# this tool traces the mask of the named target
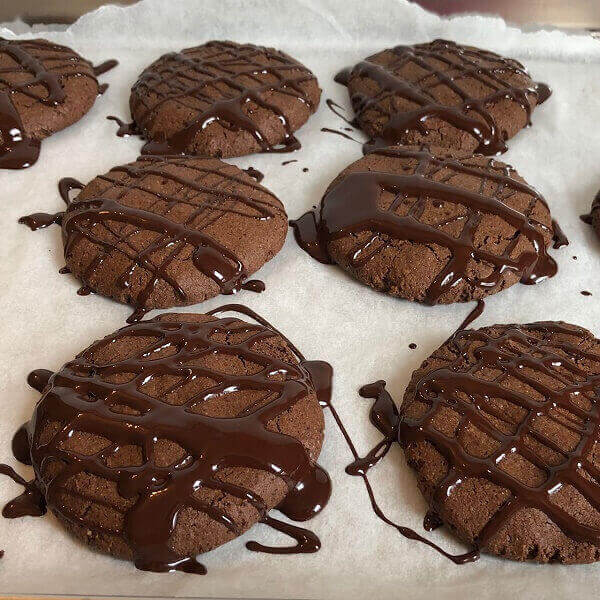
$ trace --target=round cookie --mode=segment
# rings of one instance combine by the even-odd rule
[[[99,88],[92,64],[71,49],[42,39],[26,40],[7,40],[0,38],[0,167],[11,168],[26,166],[35,162],[39,149],[39,141],[79,120],[92,106],[99,92]]]
[[[316,78],[308,69],[286,54],[275,49],[224,41],[211,41],[200,46],[164,55],[144,70],[132,88],[130,102],[132,116],[142,135],[151,141],[142,152],[150,154],[176,154],[181,153],[217,157],[230,157],[265,151],[300,147],[292,134],[305,123],[318,106],[321,92]]]
[[[30,380],[43,394],[27,427],[31,457],[37,481],[51,510],[71,533],[100,551],[135,562],[140,569],[204,571],[194,558],[242,534],[261,519],[269,524],[268,511],[276,506],[291,518],[302,520],[314,515],[329,500],[330,478],[315,462],[322,448],[324,421],[309,363],[301,362],[285,339],[273,330],[231,317],[223,318],[199,314],[165,314],[153,320],[127,326],[93,344],[54,374],[30,376]]]
[[[187,157],[140,157],[136,162],[115,168],[91,181],[68,207],[62,219],[66,266],[89,289],[136,307],[139,311],[197,303],[221,293],[232,293],[244,285],[244,280],[274,256],[282,247],[287,232],[287,216],[281,203],[274,195],[238,168],[215,159]]]
[[[526,325],[498,325],[477,330],[460,331],[435,352],[413,374],[402,403],[399,439],[409,465],[416,471],[418,486],[434,511],[461,539],[495,555],[515,560],[534,560],[539,562],[584,563],[600,560],[600,471],[598,393],[600,389],[600,341],[584,328],[560,322],[540,322]]]
[[[375,145],[414,144],[424,143],[490,155],[506,151],[505,141],[530,124],[531,114],[535,107],[547,99],[551,92],[546,85],[533,82],[526,70],[517,60],[500,57],[495,53],[442,40],[387,49],[369,57],[352,68],[339,74],[336,80],[347,85],[359,126],[374,139]]]
[[[513,168],[494,159],[438,148],[401,147],[397,146],[372,152],[349,166],[330,185],[319,207],[293,223],[298,243],[318,261],[336,263],[366,285],[394,296],[429,304],[460,302],[477,300],[506,288],[521,280],[527,284],[556,274],[556,264],[546,251],[554,235],[554,227],[548,207],[542,197],[519,176]]]

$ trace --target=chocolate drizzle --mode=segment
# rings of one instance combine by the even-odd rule
[[[119,126],[116,133],[117,137],[127,137],[133,135],[141,135],[137,126],[134,122],[127,123],[122,120],[118,117],[110,115],[112,116],[107,116],[107,119],[110,120],[115,121]]]
[[[135,565],[140,569],[158,571],[178,570],[205,574],[205,568],[193,557],[177,556],[169,544],[179,514],[187,507],[203,512],[238,536],[242,531],[234,518],[223,508],[200,501],[194,493],[201,488],[217,491],[250,503],[262,516],[262,522],[297,540],[293,547],[272,548],[250,541],[249,549],[272,553],[315,552],[321,545],[314,533],[270,517],[266,504],[257,493],[227,482],[219,473],[230,468],[253,468],[278,476],[288,486],[288,495],[277,509],[293,520],[307,520],[323,509],[330,495],[330,481],[326,472],[311,460],[301,441],[265,427],[315,389],[321,405],[330,401],[332,368],[326,363],[307,360],[289,343],[299,362],[292,363],[255,351],[256,343],[280,336],[278,332],[260,323],[267,323],[256,314],[258,324],[251,324],[229,317],[206,322],[195,322],[150,320],[128,326],[92,346],[49,378],[44,370],[30,376],[30,383],[43,393],[28,428],[36,479],[50,508],[70,523],[84,526],[95,534],[122,535],[133,550]],[[87,473],[116,483],[120,496],[136,500],[127,512],[121,530],[101,526],[74,512],[64,501],[64,484],[79,473]],[[240,393],[247,389],[265,393],[260,403],[255,402],[230,419],[211,417],[191,409],[217,396]],[[197,378],[213,380],[214,384],[192,395],[193,404],[169,405],[145,391],[144,386],[161,377],[171,378],[170,393]],[[262,368],[252,375],[235,375],[212,369],[204,359],[219,353],[236,356]],[[95,353],[130,337],[149,340],[136,354],[106,363],[94,359]],[[70,451],[63,443],[76,432],[90,432],[111,442],[96,454],[83,455]],[[168,439],[184,449],[185,456],[167,468],[156,464],[154,445],[157,439]],[[139,466],[112,466],[110,459],[123,445],[142,447],[143,463]],[[40,440],[38,424],[51,421],[65,424],[50,439]],[[238,305],[227,305],[209,313],[236,311],[252,316],[256,313]],[[44,466],[57,459],[65,468],[49,475]],[[231,335],[244,340],[233,343],[215,341]],[[115,405],[126,405],[130,411],[112,410]]]
[[[327,127],[323,127],[320,131],[338,135],[344,138],[357,143],[361,144],[363,143],[358,140],[357,140],[343,131],[332,129]]]
[[[243,131],[251,134],[262,152],[291,152],[300,148],[300,144],[293,134],[293,128],[284,112],[270,97],[274,93],[295,98],[313,112],[316,108],[303,85],[314,79],[314,75],[294,59],[270,49],[249,45],[241,45],[230,42],[212,41],[200,47],[167,54],[142,73],[132,89],[131,109],[143,138],[151,140],[142,148],[142,154],[167,155],[191,153],[197,135],[214,121],[230,131]],[[156,118],[164,104],[175,102],[188,107],[192,98],[192,109],[196,114],[185,128],[166,138],[160,131]],[[274,145],[270,143],[266,132],[261,130],[250,113],[245,110],[249,102],[275,115],[285,130],[283,143]],[[147,104],[147,96],[156,100]]]
[[[19,218],[18,222],[27,226],[33,231],[43,228],[45,228],[53,224],[61,224],[64,212],[59,212],[54,214],[42,213],[35,213]]]
[[[86,186],[78,180],[74,178],[70,177],[60,178],[58,185],[59,195],[68,207],[71,201],[70,192],[74,190],[81,190]]]
[[[552,276],[558,271],[555,261],[547,254],[545,234],[560,235],[549,227],[535,220],[530,214],[537,202],[547,205],[536,190],[510,176],[511,167],[497,164],[492,158],[485,167],[465,164],[451,158],[437,158],[426,150],[407,147],[391,147],[374,152],[382,156],[416,160],[418,164],[412,174],[371,171],[357,171],[347,174],[328,190],[319,207],[291,222],[298,244],[315,259],[326,264],[334,263],[328,252],[328,243],[345,236],[367,231],[373,234],[354,251],[351,260],[352,267],[357,268],[369,261],[385,244],[373,248],[373,243],[384,235],[396,241],[404,240],[425,244],[436,244],[451,251],[451,258],[426,290],[424,303],[437,304],[444,294],[463,280],[487,294],[501,285],[508,270],[518,274],[522,283],[531,284]],[[437,227],[418,220],[426,206],[427,198],[463,205],[468,212],[462,230],[456,238]],[[483,215],[496,215],[520,232],[510,242],[500,255],[475,247],[474,234]],[[433,180],[433,175],[444,168],[452,173],[472,175],[496,184],[494,194],[486,195]],[[522,213],[508,206],[500,197],[506,198],[506,192],[526,194],[532,198],[528,210]],[[472,260],[485,262],[493,266],[493,272],[481,281],[468,276],[468,267]],[[408,214],[402,217],[393,210],[404,197],[417,197],[415,204]],[[396,196],[389,210],[383,210],[378,207],[378,200],[382,191],[392,192]],[[523,235],[534,248],[513,258],[514,250]]]
[[[96,77],[101,75],[115,68],[119,64],[117,60],[113,59],[109,59],[93,67],[93,73]]]
[[[6,504],[2,511],[2,516],[9,519],[18,518],[25,516],[43,516],[46,512],[46,506],[43,494],[41,492],[35,479],[28,482],[16,473],[13,468],[5,464],[0,464],[0,474],[10,477],[16,483],[24,487],[24,492]]]
[[[362,397],[376,399],[370,411],[370,419],[373,425],[385,436],[364,458],[359,455],[350,437],[337,414],[334,412],[334,417],[355,460],[345,468],[348,474],[362,478],[368,493],[372,508],[379,519],[396,529],[402,536],[429,546],[445,557],[457,564],[464,564],[479,559],[479,552],[475,550],[459,555],[449,554],[437,545],[423,537],[410,528],[397,524],[387,517],[378,504],[375,497],[374,491],[368,477],[368,471],[384,458],[398,438],[398,430],[400,418],[397,408],[390,395],[385,389],[385,382],[380,380],[361,388],[360,393]]]
[[[428,134],[428,120],[441,120],[469,134],[478,143],[475,152],[490,155],[504,152],[506,148],[504,133],[498,126],[489,108],[505,98],[518,104],[526,113],[528,126],[533,107],[531,97],[538,106],[552,94],[546,84],[512,84],[507,76],[529,78],[527,71],[517,60],[504,58],[487,51],[458,45],[452,41],[436,40],[430,43],[411,46],[398,46],[387,51],[395,56],[389,64],[383,65],[373,61],[373,57],[339,73],[334,80],[345,85],[351,85],[353,79],[365,78],[375,82],[380,90],[373,97],[357,93],[351,95],[351,100],[357,114],[357,120],[362,126],[364,115],[375,112],[384,123],[378,137],[365,145],[365,150],[407,142],[408,133]],[[439,103],[432,90],[441,84],[460,100],[455,105]],[[461,84],[468,77],[490,90],[479,96],[471,96]],[[384,108],[399,97],[417,108],[400,112]],[[423,74],[411,82],[402,77],[403,69],[409,64],[415,64]]]
[[[55,224],[61,225],[65,212],[63,210],[53,214],[45,213],[36,213],[19,218],[18,222],[27,226],[33,231]],[[73,190],[82,190],[85,185],[75,179],[70,177],[60,179],[58,186],[59,194],[67,206],[71,203],[70,193]],[[58,271],[62,274],[70,272],[66,267]]]
[[[566,235],[558,223],[554,220],[552,221],[553,235],[553,249],[559,249],[569,245],[569,241]]]
[[[61,179],[58,190],[68,206],[66,211],[53,214],[36,213],[18,220],[34,230],[54,223],[62,224],[65,258],[69,259],[72,249],[84,238],[98,246],[97,254],[78,277],[90,291],[94,291],[92,279],[107,257],[113,252],[123,253],[130,260],[130,266],[118,279],[119,288],[128,289],[135,270],[140,266],[151,273],[152,277],[141,291],[128,300],[136,309],[127,322],[139,321],[148,310],[146,305],[157,284],[162,281],[168,284],[181,304],[191,303],[181,285],[168,273],[169,266],[187,244],[195,248],[191,257],[195,268],[218,285],[222,294],[232,294],[242,289],[261,293],[265,288],[262,282],[245,282],[248,272],[235,253],[192,224],[201,213],[208,210],[237,213],[243,210],[230,204],[235,202],[250,210],[254,219],[267,220],[274,217],[279,208],[265,201],[215,186],[206,186],[201,182],[206,176],[217,175],[269,195],[266,189],[252,182],[218,170],[198,165],[183,157],[162,158],[146,156],[138,158],[138,164],[116,167],[110,172],[127,174],[127,178],[99,177],[119,189],[121,197],[130,190],[137,189],[155,195],[158,201],[166,202],[170,207],[182,202],[196,208],[182,224],[162,214],[125,205],[116,199],[98,198],[70,201],[69,191],[83,188],[81,183],[71,178]],[[199,194],[207,194],[219,202],[213,206],[209,201],[194,204],[183,197],[155,192],[141,182],[147,175],[155,175],[177,182],[184,189],[190,189]],[[134,226],[134,232],[116,240],[101,239],[95,231],[94,225],[120,223]],[[140,250],[126,244],[126,240],[141,231],[157,232],[160,236]],[[181,165],[197,174],[197,178],[185,177],[169,173],[162,168],[167,165]],[[158,264],[152,256],[166,249],[172,249]]]
[[[96,68],[101,69],[97,74],[89,62],[67,47],[54,44],[45,40],[7,40],[0,38],[0,55],[6,54],[17,64],[0,68],[0,136],[2,140],[0,147],[0,168],[13,169],[28,168],[36,162],[40,152],[40,140],[29,137],[13,100],[16,95],[26,96],[38,103],[48,106],[56,106],[65,101],[65,95],[62,82],[65,77],[88,77],[97,82],[95,76],[106,71],[105,65],[111,62],[111,69],[117,61],[108,61]],[[45,62],[51,62],[53,67],[47,67]]]
[[[348,130],[352,131],[352,128],[358,127],[358,123],[357,123],[356,119],[350,120],[342,113],[336,109],[344,110],[342,106],[338,104],[330,98],[326,99],[326,104],[331,111],[337,116],[352,127]]]
[[[432,500],[432,509],[442,516],[445,498],[456,491],[468,478],[483,478],[511,492],[510,496],[482,529],[475,540],[477,546],[483,550],[507,520],[519,510],[529,508],[539,509],[571,539],[600,546],[600,529],[581,523],[553,500],[554,495],[566,485],[575,488],[595,510],[600,510],[600,471],[592,462],[592,450],[599,438],[600,418],[596,397],[600,378],[579,366],[589,361],[598,363],[598,355],[588,350],[584,342],[592,337],[583,329],[559,323],[541,322],[522,326],[507,326],[496,335],[484,330],[461,331],[452,339],[456,357],[448,366],[428,371],[415,382],[414,401],[426,407],[420,416],[401,415],[399,441],[404,448],[420,442],[430,443],[446,459],[450,470],[437,487]],[[516,452],[547,475],[543,484],[531,486],[516,478],[503,468],[503,460]],[[485,457],[471,455],[460,443],[460,432],[473,426],[497,442],[495,450]],[[579,441],[571,449],[558,444],[535,424],[542,417],[555,423],[579,437]],[[525,417],[507,428],[497,426],[493,419],[503,420],[497,405],[488,400],[495,398],[526,410]],[[459,414],[460,420],[456,434],[451,437],[443,434],[434,427],[434,416],[445,409]],[[543,453],[533,452],[528,437],[558,453],[563,460],[548,462]],[[472,352],[476,365],[467,372],[461,366]],[[502,373],[491,381],[476,375],[484,372]],[[510,388],[502,384],[506,380],[516,380],[525,387]],[[523,391],[526,387],[534,388],[536,395]]]

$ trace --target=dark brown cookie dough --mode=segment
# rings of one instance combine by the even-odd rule
[[[397,146],[375,151],[351,164],[330,185],[319,207],[293,223],[297,239],[304,249],[321,262],[336,263],[361,282],[391,295],[429,304],[462,302],[479,299],[502,290],[521,280],[529,283],[556,273],[556,264],[546,251],[555,233],[549,210],[542,197],[519,176],[513,168],[494,159],[438,148],[427,149]]]
[[[315,463],[322,446],[324,421],[309,363],[300,360],[284,338],[265,326],[250,324],[233,317],[221,318],[199,314],[165,314],[153,320],[130,325],[93,344],[51,377],[47,384],[39,383],[40,376],[29,379],[43,393],[28,427],[33,468],[49,507],[67,529],[91,546],[110,555],[135,561],[137,567],[157,571],[171,568],[200,571],[193,556],[210,550],[242,534],[276,506],[293,518],[308,518],[326,504],[331,486],[325,472]],[[317,509],[310,503],[318,498]]]
[[[495,53],[443,40],[436,40],[429,43],[387,49],[369,57],[354,67],[341,73],[336,80],[347,85],[359,126],[380,145],[425,143],[491,155],[507,150],[504,142],[530,123],[531,112],[550,95],[549,87],[534,82],[521,64],[515,60],[501,57]]]
[[[89,289],[144,310],[197,303],[221,293],[230,293],[240,288],[246,278],[274,256],[282,247],[287,232],[287,216],[280,201],[245,172],[220,160],[189,157],[142,157],[134,163],[117,167],[91,181],[68,207],[62,219],[66,266]]]
[[[308,69],[286,54],[275,49],[220,41],[212,41],[200,46],[164,55],[144,70],[131,90],[130,103],[132,116],[141,134],[151,142],[143,153],[183,153],[217,157],[229,157],[272,150],[281,145],[292,147],[298,144],[293,135],[317,109],[321,92],[316,78]]]
[[[589,213],[580,216],[581,220],[587,224],[591,225],[598,236],[600,236],[600,190],[595,196]]]
[[[560,322],[541,322],[524,325],[501,325],[459,332],[429,357],[412,376],[401,409],[400,439],[409,465],[416,471],[419,488],[441,520],[462,539],[489,553],[511,559],[543,562],[586,563],[600,560],[600,472],[598,394],[600,387],[600,341],[584,328]]]
[[[0,38],[0,167],[18,168],[19,161],[26,158],[25,154],[30,154],[29,164],[35,162],[37,154],[34,142],[38,142],[37,151],[39,151],[39,141],[79,120],[92,106],[99,92],[99,86],[91,63],[69,48],[42,39],[28,40],[6,40]],[[29,148],[25,148],[21,138],[29,140]],[[19,137],[13,134],[19,130]]]

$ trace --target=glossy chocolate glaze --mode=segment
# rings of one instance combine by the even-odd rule
[[[389,66],[383,66],[367,59],[348,69],[341,71],[335,78],[336,82],[347,85],[352,78],[366,78],[377,83],[381,92],[369,98],[355,93],[351,98],[359,124],[365,112],[375,110],[386,120],[380,135],[364,145],[366,150],[394,145],[403,142],[407,133],[411,131],[427,134],[429,118],[441,120],[460,130],[467,132],[478,143],[475,152],[490,155],[506,151],[504,135],[488,108],[505,98],[515,102],[526,112],[528,125],[533,107],[540,104],[551,95],[550,87],[541,83],[535,83],[524,87],[511,85],[504,77],[507,73],[529,76],[524,67],[516,60],[501,57],[488,51],[460,46],[453,42],[444,40],[436,40],[430,44],[420,44],[413,46],[398,46],[389,50],[397,57]],[[426,78],[449,88],[460,100],[460,104],[453,106],[438,103],[432,95],[418,86]],[[387,96],[392,97],[397,96],[414,104],[417,108],[400,112],[385,112],[380,101]],[[423,76],[412,83],[395,75],[394,71],[409,62],[423,69]],[[485,85],[490,90],[482,97],[472,97],[460,83],[466,76]],[[489,62],[488,67],[479,63],[481,59]],[[439,68],[432,66],[431,61],[444,66]],[[535,98],[534,106],[530,98]]]
[[[155,68],[144,71],[132,88],[131,105],[132,113],[143,112],[138,124],[140,136],[149,140],[142,149],[142,154],[159,155],[173,155],[186,153],[197,134],[212,122],[217,122],[228,130],[249,132],[264,152],[292,152],[302,147],[293,134],[293,128],[282,110],[269,97],[272,92],[296,98],[312,109],[312,102],[301,85],[315,78],[306,68],[290,57],[280,55],[267,48],[250,45],[238,45],[230,42],[212,41],[204,45],[212,51],[207,57],[194,56],[192,49],[167,54],[163,58],[166,64],[159,69]],[[166,139],[151,139],[149,133],[152,129],[159,109],[166,103],[180,100],[192,97],[206,105],[185,128]],[[277,115],[285,130],[285,138],[283,144],[272,146],[265,135],[244,108],[249,101]],[[206,90],[224,88],[228,90],[226,98],[213,98]],[[182,69],[192,69],[195,76],[185,79],[176,77]],[[158,101],[151,106],[145,106],[143,99],[147,94],[158,97]],[[274,63],[266,66],[255,58],[264,53]],[[256,77],[260,73],[267,73],[270,77],[262,82]],[[127,126],[120,135],[131,132],[131,126]]]
[[[196,212],[183,223],[179,223],[159,214],[127,206],[114,199],[96,198],[80,201],[70,199],[69,192],[85,187],[80,182],[72,178],[64,178],[59,181],[59,193],[67,205],[67,210],[53,214],[39,213],[22,217],[19,221],[34,230],[54,224],[61,224],[63,230],[64,256],[68,257],[72,248],[82,239],[86,238],[98,245],[102,249],[79,277],[90,292],[94,289],[89,283],[106,258],[115,247],[112,243],[98,239],[92,231],[93,224],[111,222],[124,223],[135,227],[138,231],[147,230],[156,232],[161,235],[146,248],[131,255],[132,267],[120,279],[119,284],[127,288],[134,269],[140,265],[154,275],[142,291],[130,300],[135,309],[128,322],[139,320],[147,311],[146,304],[154,288],[162,280],[172,287],[181,303],[188,303],[187,295],[181,287],[166,271],[177,253],[172,252],[169,257],[156,266],[151,258],[153,253],[163,248],[182,247],[187,244],[195,248],[191,259],[199,271],[217,283],[222,294],[232,294],[242,289],[261,293],[265,288],[264,283],[254,280],[250,282],[246,281],[248,274],[240,259],[231,251],[202,231],[186,225],[195,218]],[[170,179],[185,187],[201,192],[208,192],[216,198],[233,198],[257,212],[256,218],[263,220],[273,218],[277,209],[262,201],[249,198],[241,194],[217,188],[207,188],[193,179],[169,174]],[[139,187],[138,179],[149,174],[165,176],[157,167],[166,164],[179,164],[183,159],[179,157],[163,158],[147,156],[138,159],[142,164],[137,166],[129,165],[113,168],[112,172],[124,172],[132,179],[127,183],[119,182],[124,192]],[[197,167],[185,162],[186,168],[202,173],[217,173],[217,171],[202,167]],[[233,181],[268,192],[254,183],[228,176]],[[178,198],[153,192],[157,199],[178,202]],[[110,182],[116,183],[106,176],[98,176]]]
[[[66,47],[53,44],[45,40],[7,40],[0,38],[0,54],[8,54],[17,64],[13,67],[7,67],[0,70],[0,136],[2,140],[0,147],[0,168],[17,169],[30,167],[37,161],[40,149],[40,140],[28,137],[18,112],[13,103],[12,97],[16,94],[24,95],[38,103],[55,107],[64,101],[65,95],[61,81],[63,76],[89,77],[94,78],[117,65],[117,61],[108,61],[94,68],[90,63]],[[33,55],[40,50],[52,50],[54,70],[61,68],[61,72],[50,71]],[[34,77],[22,83],[9,82],[5,75],[25,72]],[[40,85],[44,90],[43,94],[38,91]]]
[[[133,551],[135,565],[142,570],[206,573],[205,568],[193,557],[176,556],[169,543],[179,513],[187,507],[196,508],[238,535],[241,531],[226,510],[199,502],[193,492],[201,487],[216,490],[251,503],[262,516],[262,522],[297,540],[295,546],[271,547],[249,541],[248,549],[271,553],[302,553],[318,551],[321,542],[313,532],[273,518],[261,498],[251,491],[222,481],[217,474],[223,469],[243,466],[275,474],[288,485],[288,495],[277,509],[292,520],[303,521],[319,513],[329,499],[331,483],[326,472],[310,459],[301,441],[266,428],[267,424],[315,389],[321,406],[330,404],[332,368],[322,361],[307,361],[290,342],[289,346],[300,362],[294,364],[253,351],[254,344],[281,335],[254,312],[240,305],[225,305],[209,314],[235,311],[254,318],[259,324],[249,324],[230,317],[199,323],[151,320],[131,325],[98,342],[54,374],[43,369],[32,373],[27,381],[42,394],[24,438],[20,429],[18,444],[27,443],[36,472],[35,484],[23,481],[6,465],[1,471],[25,486],[26,494],[39,489],[54,512],[73,524],[83,524],[97,534],[108,532],[123,535]],[[142,383],[153,377],[186,375],[178,385],[184,385],[190,376],[211,378],[216,384],[194,397],[195,403],[242,390],[263,390],[269,400],[258,407],[252,405],[233,418],[216,418],[188,411],[187,406],[167,405],[142,391]],[[119,532],[85,521],[62,501],[61,490],[68,479],[84,471],[116,483],[119,493],[126,498],[137,498]],[[141,354],[100,365],[93,360],[93,353],[128,336],[141,336],[158,340],[152,347],[178,350],[148,362],[144,349]],[[200,357],[218,353],[234,354],[263,368],[253,375],[231,375],[195,364]],[[76,431],[88,431],[111,441],[111,445],[98,454],[82,456],[65,450],[62,443]],[[186,450],[186,456],[175,464],[160,468],[153,460],[153,442],[158,438],[171,440]],[[144,448],[144,463],[140,466],[110,467],[107,458],[127,444]],[[66,424],[54,437],[42,443],[35,435],[37,422],[50,420]],[[51,477],[37,470],[49,460],[61,460],[66,467]],[[236,344],[214,341],[222,335],[249,333],[245,340]],[[111,410],[117,392],[119,401],[136,411],[131,415]],[[126,373],[135,375],[122,383],[107,383],[104,378]]]
[[[411,175],[372,171],[348,173],[327,191],[319,207],[291,222],[298,244],[315,259],[326,264],[333,263],[328,251],[329,243],[341,237],[360,232],[369,231],[374,235],[353,254],[352,265],[357,268],[371,258],[369,247],[373,237],[384,234],[396,240],[407,240],[425,244],[436,244],[450,250],[452,257],[426,291],[425,304],[436,304],[444,293],[464,279],[483,290],[499,286],[505,272],[511,270],[519,273],[522,283],[531,284],[552,276],[557,272],[556,262],[548,254],[543,232],[547,231],[564,241],[562,232],[533,221],[528,215],[513,209],[496,197],[474,192],[430,179],[422,174],[426,166],[430,165],[480,177],[485,177],[498,184],[498,189],[509,189],[527,194],[546,205],[544,200],[535,189],[511,177],[509,172],[496,166],[493,158],[485,171],[469,166],[450,158],[436,158],[424,149],[418,150],[407,147],[391,147],[374,152],[379,155],[415,159],[419,165]],[[424,211],[426,198],[431,198],[460,204],[467,209],[469,216],[459,236],[455,238],[434,226],[418,221],[419,214],[402,216],[390,210],[381,210],[377,203],[381,190],[392,192],[399,198],[406,196],[420,197],[416,212]],[[520,236],[511,241],[502,254],[497,255],[475,247],[474,234],[482,215],[496,215],[511,225],[532,243],[534,251],[521,253],[518,257],[510,257]],[[491,263],[495,270],[483,281],[469,279],[467,273],[469,264],[473,259]]]

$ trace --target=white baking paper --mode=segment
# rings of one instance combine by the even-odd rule
[[[586,35],[568,35],[557,31],[521,32],[496,18],[464,16],[444,21],[403,0],[356,1],[352,0],[146,0],[128,8],[106,7],[82,18],[65,32],[48,32],[47,38],[71,46],[95,62],[116,57],[121,65],[101,78],[111,86],[82,121],[45,141],[38,164],[26,171],[0,172],[2,239],[0,243],[0,405],[0,461],[16,465],[9,448],[13,431],[28,418],[39,395],[26,386],[26,375],[35,368],[57,369],[90,342],[122,326],[131,309],[99,296],[78,297],[75,278],[57,273],[63,262],[59,228],[31,232],[16,220],[25,213],[61,210],[56,184],[60,177],[73,176],[85,182],[115,165],[135,159],[142,144],[137,138],[117,139],[111,114],[128,119],[128,91],[141,69],[163,53],[217,39],[273,45],[291,53],[315,72],[324,91],[320,111],[298,132],[303,148],[293,155],[255,155],[232,160],[236,165],[254,167],[265,173],[264,183],[280,197],[292,219],[318,202],[328,183],[345,166],[362,155],[360,145],[319,129],[346,125],[324,106],[327,97],[348,108],[347,90],[333,82],[335,72],[380,48],[442,37],[487,48],[523,60],[536,78],[553,86],[553,96],[533,114],[533,127],[517,134],[504,158],[543,193],[572,243],[554,254],[560,266],[558,276],[537,286],[518,285],[490,298],[477,325],[562,319],[587,327],[600,336],[600,240],[577,217],[587,211],[600,183],[600,42]],[[362,482],[343,473],[351,454],[328,414],[326,439],[320,462],[331,472],[334,493],[327,508],[309,524],[321,537],[322,549],[313,555],[277,556],[248,552],[244,545],[249,538],[275,544],[288,541],[260,524],[240,538],[202,557],[208,576],[138,572],[131,564],[93,552],[68,536],[52,516],[0,521],[0,546],[6,553],[0,564],[1,594],[151,597],[302,598],[464,598],[476,593],[478,599],[591,597],[600,584],[600,566],[538,566],[485,557],[477,563],[458,567],[423,545],[405,539],[373,516]],[[319,264],[299,249],[290,233],[284,249],[257,274],[268,286],[262,296],[243,291],[237,298],[277,325],[309,358],[329,360],[335,368],[334,401],[360,451],[367,451],[380,437],[367,420],[369,402],[358,397],[358,386],[382,377],[399,402],[412,370],[455,329],[473,306],[427,307],[389,297],[358,284],[339,269]],[[374,490],[390,517],[419,531],[426,506],[397,447],[373,473]],[[8,478],[0,478],[0,504],[20,491]],[[427,535],[451,550],[462,548],[440,529]],[[198,311],[212,309],[227,301],[223,296],[192,308]],[[18,471],[28,477],[30,469],[18,465]],[[15,37],[10,31],[0,29],[0,36]],[[299,161],[282,167],[289,158]]]

